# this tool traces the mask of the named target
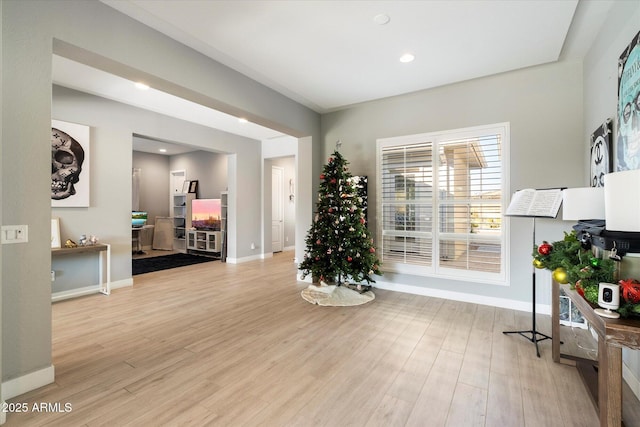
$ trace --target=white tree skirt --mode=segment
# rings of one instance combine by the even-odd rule
[[[301,297],[310,303],[322,306],[351,306],[364,304],[375,299],[375,294],[371,291],[361,293],[343,286],[325,285],[318,286],[314,285],[310,285],[301,292]]]

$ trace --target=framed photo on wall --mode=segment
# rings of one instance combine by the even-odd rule
[[[618,62],[618,125],[616,151],[616,171],[640,169],[640,30],[621,55]]]
[[[51,221],[51,248],[61,248],[60,227],[59,218],[52,218]]]
[[[198,180],[193,180],[189,182],[189,193],[196,193],[197,191],[198,184]]]
[[[88,126],[56,120],[52,120],[51,137],[51,167],[52,171],[51,188],[51,207],[90,207],[90,130]]]
[[[607,119],[590,137],[590,175],[591,187],[600,187],[604,186],[604,175],[610,173],[612,167],[611,144],[611,136],[612,132],[611,125],[611,120]]]

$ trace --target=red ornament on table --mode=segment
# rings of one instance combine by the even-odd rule
[[[545,256],[550,254],[553,249],[553,246],[549,243],[547,241],[543,241],[543,243],[538,246],[538,253],[541,255]]]
[[[584,292],[584,288],[583,288],[580,280],[578,280],[575,284],[575,288],[578,294],[584,298],[585,294]]]

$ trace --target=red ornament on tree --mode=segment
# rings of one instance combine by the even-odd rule
[[[546,241],[542,241],[544,242],[542,244],[538,246],[538,253],[543,256],[546,256],[550,254],[553,249],[553,246]]]
[[[621,285],[622,295],[623,299],[628,302],[634,304],[640,303],[640,282],[634,279],[628,279],[626,280],[620,280],[619,283]]]

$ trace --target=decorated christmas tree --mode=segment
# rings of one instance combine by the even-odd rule
[[[306,252],[300,267],[303,278],[309,274],[316,280],[341,286],[350,282],[359,285],[364,281],[368,283],[375,282],[371,276],[382,274],[379,268],[380,262],[377,256],[372,237],[366,225],[366,218],[363,208],[366,201],[359,195],[358,188],[363,185],[358,177],[352,176],[347,167],[348,163],[336,150],[329,159],[320,176],[320,184],[314,221],[306,237]]]

